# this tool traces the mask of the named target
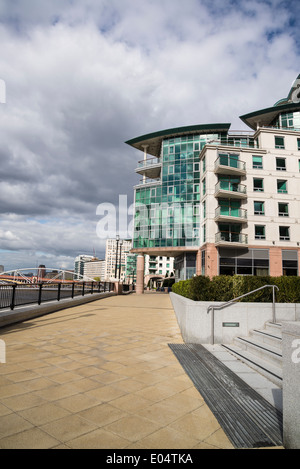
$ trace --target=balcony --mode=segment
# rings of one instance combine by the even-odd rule
[[[225,246],[246,247],[248,244],[248,236],[245,234],[240,233],[226,232],[223,231],[221,232],[216,233],[215,238],[215,244],[219,246]]]
[[[161,163],[159,159],[157,158],[149,158],[151,159],[142,160],[138,162],[138,166],[135,170],[135,172],[139,174],[144,175],[149,178],[159,178],[161,173]]]
[[[218,174],[239,175],[245,175],[246,173],[246,166],[245,162],[241,161],[234,157],[229,154],[225,154],[223,155],[219,155],[219,156],[215,162],[215,167],[214,172]]]
[[[232,222],[247,223],[247,210],[239,208],[235,208],[229,207],[218,206],[215,211],[215,221],[220,222],[227,222],[231,221]]]
[[[232,198],[240,199],[243,198],[247,198],[247,195],[246,186],[228,181],[220,181],[216,184],[215,189],[215,197]]]
[[[141,179],[139,183],[133,187],[135,189],[146,187],[150,187],[149,188],[157,186],[162,184],[162,182],[160,178],[154,179],[148,178],[144,177],[146,178]]]

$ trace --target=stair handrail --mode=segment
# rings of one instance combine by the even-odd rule
[[[240,299],[258,291],[268,287],[273,289],[272,296],[272,323],[276,323],[275,297],[275,287],[278,291],[279,290],[278,286],[274,285],[265,285],[263,286],[258,288],[240,296],[229,301],[216,306],[214,305],[210,305],[207,309],[207,315],[211,309],[212,310],[211,321],[211,343],[213,346],[214,342],[214,312],[215,310],[219,310],[231,305]]]

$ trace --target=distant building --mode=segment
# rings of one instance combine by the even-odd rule
[[[0,265],[0,274],[4,272],[4,266],[2,265]]]
[[[93,279],[98,278],[103,281],[105,280],[106,276],[106,264],[105,260],[100,260],[96,258],[94,258],[84,263],[84,279]]]
[[[84,274],[84,266],[85,262],[87,262],[93,259],[93,256],[84,255],[80,255],[75,258],[74,269],[74,279],[76,280],[81,280]]]
[[[127,257],[130,252],[132,245],[131,240],[106,239],[106,254],[105,258],[106,266],[106,276],[105,280],[109,281],[110,280],[119,279],[124,282],[126,275],[126,265]],[[121,257],[121,262],[119,261]]]
[[[45,265],[39,265],[38,270],[38,271],[37,275],[38,279],[42,279],[45,278],[46,274],[46,269]]]

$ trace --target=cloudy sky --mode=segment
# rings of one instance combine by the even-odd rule
[[[128,208],[133,202],[133,186],[139,179],[134,170],[143,155],[125,144],[127,140],[149,132],[179,126],[209,123],[231,122],[234,130],[245,128],[239,117],[245,113],[271,106],[278,100],[287,96],[292,83],[300,72],[300,2],[296,0],[142,0],[0,0],[0,78],[6,86],[6,102],[0,105],[0,263],[8,270],[20,267],[35,267],[40,264],[56,268],[73,268],[75,255],[83,254],[103,256],[105,241],[97,236],[97,225],[101,217],[98,207],[108,203],[119,211],[119,195],[127,196]]]

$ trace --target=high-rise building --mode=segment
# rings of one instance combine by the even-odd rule
[[[137,253],[137,292],[143,292],[144,255],[174,257],[176,279],[186,279],[196,274],[212,276],[225,274],[258,275],[298,275],[300,232],[300,82],[300,74],[286,97],[270,107],[241,116],[241,120],[250,128],[246,131],[232,131],[229,123],[197,125],[164,130],[134,138],[125,143],[143,152],[145,158],[139,162],[136,171],[144,178],[135,187],[135,218],[132,253]]]
[[[79,255],[75,258],[74,269],[74,279],[77,280],[83,280],[84,270],[84,266],[85,262],[89,261],[93,259],[93,256],[85,255]]]

